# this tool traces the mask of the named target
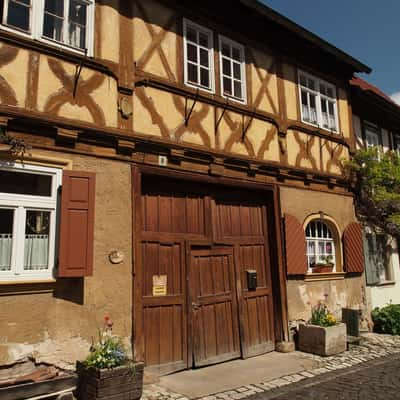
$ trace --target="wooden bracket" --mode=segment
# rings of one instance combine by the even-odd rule
[[[117,145],[117,149],[118,153],[127,155],[131,156],[134,153],[135,149],[135,142],[134,142],[127,140],[118,140]]]
[[[184,158],[185,154],[185,150],[183,149],[171,148],[170,151],[170,157],[169,157],[171,161],[176,163],[180,164],[181,160]]]
[[[257,172],[260,167],[260,164],[258,163],[253,162],[249,162],[248,167],[248,175],[253,176],[255,176]]]
[[[194,97],[192,105],[189,111],[188,110],[188,96],[185,97],[185,126],[188,126],[189,121],[192,114],[195,106],[198,100],[199,92],[199,91],[197,88],[195,99]]]
[[[229,100],[227,100],[222,110],[221,114],[215,124],[215,132],[217,131],[220,123],[221,122],[224,115],[227,109],[228,101]]]
[[[13,119],[8,117],[2,116],[0,116],[0,128],[4,133],[7,130],[9,122]]]
[[[58,143],[73,146],[75,145],[78,139],[79,133],[79,131],[62,128],[58,127],[60,128],[57,128],[56,140]]]
[[[249,118],[249,120],[245,128],[244,125],[244,119],[242,122],[242,141],[243,143],[246,134],[254,118],[256,113],[256,109],[254,109],[253,112]],[[242,116],[243,118],[245,117],[243,116]]]
[[[214,162],[211,164],[210,165],[209,171],[210,175],[218,176],[222,176],[224,173],[224,159],[222,158],[214,158]]]

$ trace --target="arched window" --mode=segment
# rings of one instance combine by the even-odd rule
[[[333,235],[330,227],[323,220],[313,220],[307,224],[306,230],[307,252],[308,267],[309,272],[323,272],[336,271],[336,256],[334,236]]]

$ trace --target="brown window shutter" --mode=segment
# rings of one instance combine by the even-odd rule
[[[72,171],[64,171],[61,201],[60,241],[59,250],[58,277],[80,277],[91,276],[93,272],[93,245],[94,223],[95,183],[95,173]]]
[[[362,230],[361,225],[357,222],[353,222],[348,225],[345,230],[343,236],[344,267],[344,270],[349,273],[362,273],[364,270],[364,260],[363,247]]]
[[[286,259],[287,275],[303,275],[307,273],[306,241],[304,229],[300,222],[293,216],[286,213],[284,217],[285,231],[285,239]]]

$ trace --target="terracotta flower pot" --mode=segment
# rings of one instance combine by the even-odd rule
[[[143,373],[144,363],[135,363],[131,366],[122,366],[110,369],[106,369],[86,368],[81,362],[77,362],[77,371],[79,379],[78,388],[78,400],[114,399],[123,399],[136,400],[140,399],[142,395],[143,379]]]
[[[311,266],[313,273],[328,273],[333,271],[334,266],[335,265],[331,263],[321,264],[323,263],[319,263]]]

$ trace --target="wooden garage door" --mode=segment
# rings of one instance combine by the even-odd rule
[[[205,237],[205,195],[194,187],[185,187],[173,181],[165,181],[155,178],[148,178],[143,182],[142,193],[142,265],[142,283],[143,319],[145,343],[145,360],[147,366],[155,366],[157,371],[162,373],[187,368],[187,301],[185,247],[186,240]],[[153,278],[161,277],[166,278],[166,295],[153,295]]]
[[[142,212],[141,255],[142,263],[141,270],[145,361],[147,366],[153,366],[162,373],[221,361],[242,356],[246,357],[267,352],[273,349],[274,338],[272,296],[265,201],[261,195],[232,190],[222,190],[217,187],[170,180],[157,177],[144,177],[142,188],[141,206]],[[257,270],[258,287],[254,290],[248,290],[246,270]],[[166,293],[154,292],[154,278],[162,278],[166,284]],[[196,247],[195,243],[207,243],[206,247]]]
[[[265,200],[261,195],[253,194],[250,199],[242,191],[227,190],[219,192],[212,204],[213,210],[214,242],[230,243],[234,246],[236,270],[238,278],[237,284],[240,321],[242,329],[241,336],[243,353],[243,357],[248,357],[274,350],[274,332],[273,305],[270,260],[268,245],[268,225]],[[257,287],[254,291],[248,289],[247,270],[255,270],[257,275]]]

